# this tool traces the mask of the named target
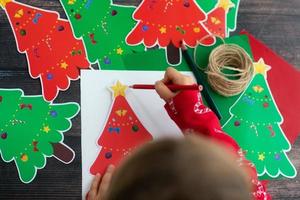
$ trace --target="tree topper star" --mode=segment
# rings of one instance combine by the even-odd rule
[[[118,97],[116,96],[121,96],[125,97],[125,93],[128,87],[125,85],[124,85],[119,81],[117,81],[115,85],[114,85],[109,88],[113,91],[114,95],[114,98]]]

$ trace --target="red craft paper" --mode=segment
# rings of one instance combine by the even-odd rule
[[[127,87],[119,82],[112,87],[114,94],[114,99],[110,114],[100,137],[98,143],[102,148],[96,160],[90,169],[90,172],[95,175],[97,173],[103,174],[109,164],[118,165],[121,160],[129,154],[133,150],[138,146],[148,141],[152,140],[152,136],[145,128],[139,120],[134,112],[128,103],[125,97],[125,91]]]
[[[18,49],[20,53],[26,53],[28,61],[30,75],[34,78],[40,78],[42,86],[44,98],[49,101],[53,100],[57,95],[59,90],[64,90],[68,89],[71,80],[75,80],[79,78],[79,68],[89,68],[89,64],[86,58],[85,50],[82,41],[74,38],[71,27],[68,21],[59,18],[58,13],[51,11],[44,10],[29,6],[18,2],[13,1],[6,4],[5,9],[16,38]]]
[[[202,39],[209,34],[206,28],[202,23],[206,18],[206,15],[194,0],[188,1],[162,1],[144,0],[136,10],[133,15],[133,17],[138,23],[134,29],[129,34],[126,39],[127,43],[131,45],[136,45],[142,43],[147,47],[152,47],[157,44],[161,47],[167,47],[172,42],[177,48],[181,47],[181,42],[190,47],[195,47],[198,42],[204,45],[211,45],[215,42],[214,38],[209,37]]]
[[[300,117],[300,77],[300,71],[293,66],[288,63],[282,58],[261,42],[249,33],[243,30],[242,33],[248,36],[253,55],[255,61],[257,61],[261,58],[263,58],[266,64],[271,66],[272,68],[268,73],[268,80],[273,96],[282,115],[284,119],[283,123],[281,127],[292,145],[295,142],[300,132],[300,125],[299,121]]]

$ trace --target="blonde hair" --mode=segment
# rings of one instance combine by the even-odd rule
[[[250,185],[246,174],[237,164],[236,159],[222,148],[205,138],[197,136],[189,136],[183,139],[165,139],[153,142],[146,145],[138,150],[121,165],[114,175],[107,196],[106,200],[175,200],[179,199],[190,200],[245,200],[250,199]]]

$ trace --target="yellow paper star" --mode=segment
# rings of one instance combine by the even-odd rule
[[[258,160],[264,161],[265,157],[266,156],[262,153],[258,155]]]
[[[220,0],[219,3],[218,7],[220,7],[224,9],[226,11],[228,11],[230,8],[235,7],[235,3],[234,5],[231,0]]]
[[[265,73],[271,69],[271,67],[267,65],[266,65],[263,59],[264,58],[260,58],[260,60],[256,63],[253,64],[254,68],[255,74],[261,74],[266,77],[267,73]]]
[[[125,97],[125,92],[128,87],[125,85],[124,85],[119,81],[117,81],[117,83],[111,87],[110,87],[114,94],[114,98],[115,98],[120,95],[124,97]]]
[[[43,128],[43,132],[48,133],[51,129],[50,130],[49,126],[44,126]]]
[[[60,67],[64,69],[67,69],[68,65],[66,62],[62,62]]]
[[[122,48],[118,48],[116,51],[116,52],[118,55],[122,55],[124,51],[123,50]]]
[[[161,27],[159,30],[161,34],[166,34],[167,33],[167,29],[165,27]]]
[[[11,0],[0,0],[0,6],[2,6],[4,8],[5,7],[7,3],[11,2]]]

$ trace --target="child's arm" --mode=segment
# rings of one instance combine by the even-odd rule
[[[183,75],[173,68],[167,68],[164,79],[160,81],[156,82],[156,90],[160,97],[166,101],[165,107],[169,115],[175,122],[184,133],[192,132],[196,134],[204,135],[212,138],[231,148],[236,151],[238,151],[239,147],[233,139],[222,131],[221,126],[217,117],[210,109],[203,104],[200,92],[202,90],[201,86],[198,90],[174,91],[169,90],[166,86],[166,84],[170,84],[189,85],[195,84],[194,80],[191,77]]]
[[[171,92],[165,85],[168,84],[190,85],[195,83],[191,77],[183,75],[173,68],[168,68],[163,79],[160,81],[156,82],[156,90],[160,97],[166,101],[165,107],[169,115],[183,132],[184,134],[191,133],[206,136],[223,145],[227,149],[233,150],[233,153],[237,155],[239,165],[246,170],[251,178],[253,189],[253,197],[257,200],[269,200],[272,198],[266,193],[265,188],[257,178],[256,170],[253,164],[247,160],[245,158],[238,145],[230,136],[223,132],[217,116],[207,107],[203,104],[200,92],[202,88],[199,88],[199,91],[192,90]]]

